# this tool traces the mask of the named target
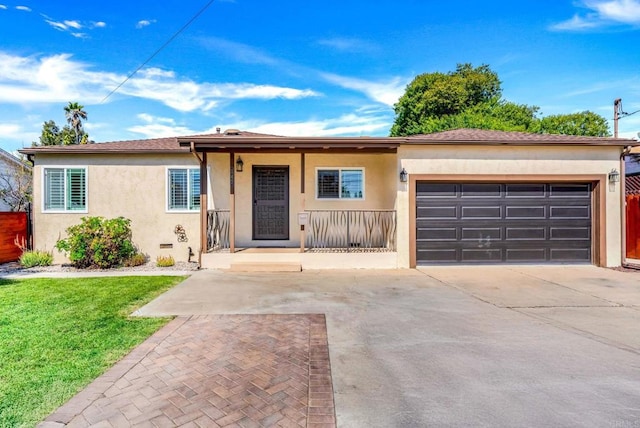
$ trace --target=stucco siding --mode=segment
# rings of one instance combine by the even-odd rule
[[[281,154],[237,153],[236,158],[240,155],[244,164],[244,172],[235,173],[236,241],[237,247],[270,246],[287,246],[296,247],[300,245],[300,233],[297,221],[297,213],[303,210],[318,210],[322,209],[341,210],[395,209],[395,175],[396,160],[395,155],[387,154],[337,154],[328,155],[322,154],[305,154],[305,194],[301,195],[301,154]],[[252,170],[254,166],[289,166],[289,240],[273,241],[253,241],[252,236]],[[365,195],[363,200],[320,200],[316,198],[316,169],[322,167],[363,167],[365,172]],[[207,159],[210,166],[212,203],[209,208],[228,209],[230,205],[229,192],[229,154],[209,154]]]
[[[486,175],[507,176],[517,180],[517,176],[534,175],[541,177],[555,175],[595,175],[606,176],[613,168],[620,170],[620,147],[514,146],[486,146],[452,145],[450,146],[403,146],[398,151],[398,170],[405,168],[410,175],[440,175],[453,178],[457,175]],[[606,184],[606,266],[619,266],[621,262],[621,245],[620,182],[613,185]],[[398,265],[405,268],[410,266],[409,183],[398,183],[397,189],[398,211]]]
[[[138,155],[117,155],[99,156],[91,155],[67,157],[38,155],[34,172],[34,224],[35,246],[39,249],[52,250],[57,240],[62,237],[66,237],[65,228],[80,222],[82,216],[99,216],[110,218],[121,216],[131,220],[134,244],[153,260],[159,255],[171,255],[177,260],[188,260],[188,246],[197,254],[199,247],[199,212],[179,213],[167,212],[166,200],[167,166],[181,166],[198,167],[197,160],[191,155],[152,156]],[[43,211],[42,177],[43,167],[70,166],[87,167],[87,184],[88,188],[87,213],[49,213]],[[185,230],[188,242],[179,242],[174,230],[177,225],[181,225]],[[56,250],[53,250],[56,263],[65,262],[66,258]],[[160,249],[160,244],[173,244],[173,249]]]

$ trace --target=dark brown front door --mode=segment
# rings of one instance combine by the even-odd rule
[[[253,166],[253,240],[289,240],[289,167],[262,166]]]

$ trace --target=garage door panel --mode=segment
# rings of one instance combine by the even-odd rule
[[[591,224],[591,184],[563,184],[521,183],[512,184],[480,183],[436,183],[432,186],[426,186],[419,182],[417,188],[427,189],[432,196],[424,199],[419,192],[416,201],[416,246],[418,263],[443,263],[466,262],[470,263],[529,262],[590,262],[592,241]],[[433,196],[445,193],[448,197],[440,198]],[[458,197],[452,198],[454,192]]]
[[[505,219],[543,219],[547,217],[547,211],[544,206],[505,206]]]
[[[550,230],[550,240],[583,240],[590,241],[591,237],[590,228],[586,227],[565,227],[561,228],[552,227]]]
[[[512,241],[513,240],[546,240],[548,236],[547,232],[548,228],[543,226],[541,227],[506,227],[506,240]]]
[[[502,217],[502,210],[500,206],[463,206],[461,210],[461,219],[474,218],[499,219]]]
[[[461,262],[498,262],[502,261],[502,251],[499,249],[462,249],[461,254]]]
[[[551,257],[553,257],[553,260],[560,261],[571,262],[577,260],[581,260],[590,256],[590,252],[586,249],[568,248],[564,248],[562,249],[551,249]]]
[[[418,209],[419,218],[432,219],[457,219],[457,210],[455,206],[429,206],[427,207],[423,207]]]
[[[567,219],[589,219],[591,215],[590,211],[590,207],[585,205],[581,206],[550,206],[550,216],[554,218]]]
[[[456,262],[458,259],[457,250],[453,249],[445,249],[441,250],[418,250],[418,259],[423,261],[437,263],[449,263]]]
[[[500,184],[488,183],[490,184],[481,184],[474,183],[470,184],[460,184],[460,199],[473,198],[493,198],[500,197],[502,193],[502,188]]]
[[[590,198],[591,188],[590,184],[549,184],[549,198]]]
[[[518,183],[514,184],[505,184],[505,198],[517,198],[538,199],[542,199],[546,197],[546,186],[543,184],[523,184]]]
[[[477,228],[461,227],[461,240],[466,241],[471,241],[502,240],[503,238],[502,234],[503,228]]]
[[[418,229],[416,236],[418,240],[433,241],[455,241],[458,239],[457,236],[458,228],[452,227],[448,228],[427,227]]]
[[[430,183],[418,182],[417,185],[417,192],[420,198],[457,198],[457,185],[452,183]]]

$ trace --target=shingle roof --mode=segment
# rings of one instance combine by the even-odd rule
[[[25,154],[48,153],[82,153],[86,154],[111,153],[189,153],[189,147],[185,144],[191,139],[198,144],[205,144],[220,139],[225,139],[225,146],[241,145],[259,141],[264,145],[270,144],[274,147],[284,144],[321,144],[325,142],[331,146],[367,144],[371,146],[386,146],[404,144],[457,144],[461,143],[482,145],[501,144],[526,145],[557,145],[561,144],[631,146],[640,145],[638,141],[627,139],[617,139],[605,137],[592,137],[500,131],[472,129],[458,129],[423,135],[414,135],[406,137],[288,137],[243,131],[195,135],[190,136],[120,141],[81,145],[34,147],[19,150]],[[179,141],[183,143],[181,148]],[[236,139],[236,144],[232,143]]]
[[[19,151],[22,153],[28,154],[43,153],[142,153],[189,153],[189,147],[179,147],[178,138],[202,137],[209,138],[227,138],[250,137],[277,137],[273,135],[256,133],[244,131],[240,131],[239,135],[225,135],[224,133],[206,134],[202,134],[185,137],[173,137],[146,139],[128,140],[76,145],[60,146],[42,146],[26,148]]]
[[[638,141],[627,139],[616,139],[609,137],[601,137],[579,136],[556,134],[540,134],[506,131],[475,129],[458,129],[428,134],[414,135],[406,137],[407,143],[412,144],[441,142],[442,143],[462,143],[485,144],[489,143],[536,144],[572,144],[617,145],[638,145]]]
[[[625,179],[625,194],[629,195],[632,194],[640,194],[640,177],[639,175],[635,175],[633,176],[626,176]]]

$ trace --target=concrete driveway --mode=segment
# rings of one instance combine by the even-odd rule
[[[588,266],[528,267],[430,267],[417,270],[385,271],[308,271],[290,274],[246,274],[202,270],[138,311],[138,315],[267,314],[326,313],[337,422],[342,427],[503,426],[590,426],[633,427],[640,421],[640,273],[628,273]]]

